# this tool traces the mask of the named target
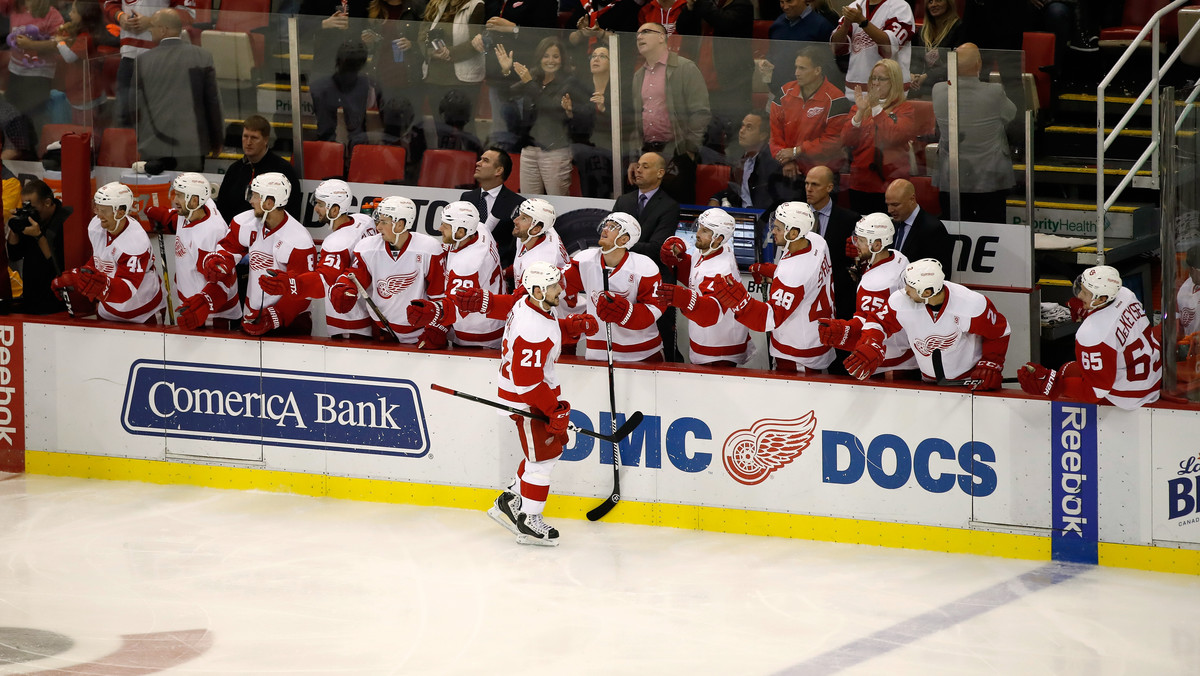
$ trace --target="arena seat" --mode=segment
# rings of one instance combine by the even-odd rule
[[[1022,48],[1025,55],[1025,73],[1032,75],[1036,88],[1039,106],[1048,106],[1050,102],[1051,90],[1051,75],[1041,69],[1054,65],[1056,38],[1053,33],[1027,32],[1023,34],[1023,44]]]
[[[344,163],[345,147],[340,143],[328,141],[303,141],[302,148],[304,164],[303,179],[308,180],[323,180],[333,178],[342,178],[345,172]]]
[[[1172,2],[1172,0],[1127,0],[1124,4],[1121,25],[1100,30],[1100,48],[1124,48],[1131,44],[1155,13]],[[1163,17],[1160,26],[1160,48],[1166,52],[1166,44],[1177,38],[1178,23],[1178,11],[1174,11]],[[1138,46],[1142,48],[1150,48],[1150,33]]]
[[[129,168],[138,158],[136,133],[135,129],[110,127],[102,132],[96,165],[100,166]]]
[[[215,27],[217,31],[236,32],[250,32],[268,25],[270,20],[271,0],[221,0]]]
[[[696,203],[700,205],[706,205],[711,197],[719,192],[727,189],[731,174],[731,168],[727,165],[701,164],[697,166],[696,181]]]
[[[92,133],[92,129],[88,126],[69,124],[52,124],[43,125],[39,138],[38,151],[39,157],[43,156],[46,151],[46,146],[61,139],[65,135],[69,133]],[[94,137],[92,141],[94,148],[97,141]]]
[[[926,172],[925,148],[928,142],[920,137],[930,137],[936,133],[936,120],[932,102],[928,101],[915,100],[911,102],[914,107],[918,138],[913,143],[913,151],[916,158],[917,165],[921,172]]]
[[[505,181],[504,185],[514,192],[520,193],[521,186],[520,177],[521,156],[519,152],[516,153],[509,153],[512,165],[512,169],[509,176]]]
[[[348,182],[373,183],[377,184],[398,183],[404,180],[406,155],[406,150],[399,146],[391,146],[360,144],[353,148],[348,176]]]
[[[932,183],[932,179],[927,176],[913,176],[910,179],[914,186],[919,207],[924,211],[936,216],[941,215],[941,207],[939,199],[939,190]]]
[[[422,159],[419,180],[419,185],[426,187],[455,188],[461,186],[473,184],[474,167],[477,159],[475,153],[468,151],[437,149],[425,150]]]

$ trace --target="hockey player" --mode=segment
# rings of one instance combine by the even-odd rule
[[[513,265],[514,280],[523,280],[524,271],[535,261],[548,262],[561,270],[568,264],[569,258],[561,239],[554,229],[556,214],[552,205],[544,199],[532,198],[524,201],[520,206],[514,220],[513,234],[517,241],[517,249]],[[565,315],[566,305],[560,305],[557,311],[560,317]]]
[[[52,290],[56,292],[63,288],[73,288],[88,299],[97,303],[97,313],[100,319],[140,324],[157,324],[166,305],[166,299],[146,232],[137,221],[130,218],[133,202],[132,190],[120,183],[112,182],[100,187],[93,197],[93,217],[86,228],[92,249],[92,258],[86,265],[66,272],[51,282]]]
[[[207,281],[231,286],[235,279],[234,267],[237,260],[248,253],[249,273],[242,329],[249,335],[260,336],[272,331],[282,335],[310,335],[312,323],[309,308],[309,299],[293,294],[280,295],[270,293],[261,287],[261,281],[268,271],[281,271],[293,276],[312,271],[315,263],[315,245],[307,230],[283,209],[290,197],[291,187],[286,177],[276,172],[268,172],[255,177],[249,187],[251,208],[234,217],[229,233],[221,241],[215,251],[201,259],[201,268]],[[200,309],[197,322],[206,319]]]
[[[442,211],[440,229],[443,247],[447,247],[445,263],[448,293],[453,295],[472,290],[485,292],[491,295],[504,294],[504,283],[497,244],[488,231],[480,228],[481,222],[477,208],[467,200],[449,203]],[[419,299],[412,301],[408,309],[408,320],[411,325],[424,327],[434,323],[450,327],[450,341],[457,346],[495,349],[500,347],[504,326],[504,319],[494,319],[484,315],[459,312],[454,303],[438,303]]]
[[[335,283],[330,290],[330,301],[338,312],[348,312],[357,302],[359,284],[368,291],[370,298],[383,316],[374,321],[385,321],[402,344],[415,344],[421,349],[441,349],[447,346],[447,327],[433,321],[425,327],[410,325],[407,316],[407,309],[413,300],[441,299],[444,294],[445,276],[441,242],[427,234],[411,231],[416,222],[417,210],[411,199],[398,196],[390,196],[383,199],[375,209],[374,216],[378,234],[361,240],[354,248],[351,266]]]
[[[990,390],[1000,388],[1004,360],[1011,331],[1005,318],[986,297],[961,285],[946,281],[940,263],[928,257],[909,264],[903,273],[904,291],[894,291],[880,309],[871,313],[871,320],[863,327],[852,353],[844,362],[849,373],[860,380],[870,377],[882,364],[885,354],[885,339],[901,330],[905,332],[919,367],[926,380],[935,379],[932,357],[934,350],[941,350],[945,378],[968,379],[971,390]]]
[[[677,307],[690,322],[688,328],[690,344],[689,359],[692,364],[720,367],[734,367],[749,361],[754,352],[746,327],[738,323],[732,312],[724,311],[713,296],[716,281],[722,277],[739,275],[731,244],[735,227],[734,217],[719,208],[711,208],[701,213],[697,220],[696,251],[689,251],[684,241],[678,237],[667,238],[661,249],[660,257],[664,265],[674,270],[678,280],[687,280],[687,286],[660,284],[657,294],[659,304]]]
[[[841,349],[852,349],[861,337],[862,329],[873,321],[871,317],[883,311],[891,295],[904,289],[903,273],[910,263],[901,252],[889,248],[893,242],[894,228],[892,220],[885,214],[876,212],[864,217],[856,224],[852,238],[857,258],[864,264],[856,296],[856,314],[851,320],[822,320],[818,330],[822,343]],[[875,374],[891,371],[915,371],[917,364],[905,332],[901,329],[886,338],[883,344],[885,352],[883,361]]]
[[[1131,291],[1123,286],[1118,271],[1110,266],[1096,266],[1086,269],[1076,280],[1072,293],[1082,302],[1085,316],[1076,334],[1076,361],[1068,362],[1056,371],[1031,362],[1018,370],[1018,379],[1023,390],[1031,394],[1086,403],[1107,402],[1129,411],[1159,399],[1162,372],[1160,342],[1142,306]]]
[[[240,319],[242,311],[235,284],[206,281],[200,262],[210,253],[217,250],[218,244],[229,232],[229,227],[211,199],[211,184],[203,175],[189,171],[175,177],[170,190],[171,207],[154,206],[147,209],[146,214],[159,231],[175,233],[175,267],[173,289],[179,302],[177,313],[179,326],[190,331],[207,325],[228,330],[231,321]]]
[[[544,261],[537,261],[526,267],[520,283],[529,292],[514,306],[505,326],[498,383],[499,398],[518,406],[547,417],[548,423],[512,414],[524,456],[513,480],[488,511],[489,516],[516,535],[518,543],[551,546],[558,545],[559,532],[544,522],[542,514],[549,492],[550,475],[567,442],[570,407],[562,398],[560,385],[553,365],[560,355],[563,335],[553,311],[562,299],[561,273],[557,267]],[[579,322],[588,336],[599,330],[595,319],[586,315],[572,315],[566,320]]]
[[[820,235],[812,231],[815,221],[811,206],[802,202],[785,202],[775,209],[771,232],[775,243],[784,252],[778,264],[755,264],[750,270],[759,285],[770,279],[769,304],[751,298],[736,277],[726,277],[717,286],[715,295],[722,308],[733,313],[738,322],[752,330],[771,332],[769,351],[776,359],[776,371],[818,375],[834,361],[835,351],[822,344],[817,333],[817,321],[832,319],[834,306],[831,279],[832,272],[827,244]]]
[[[1176,310],[1178,319],[1177,348],[1180,363],[1185,365],[1178,370],[1181,374],[1187,371],[1189,379],[1194,379],[1200,364],[1200,313],[1200,247],[1192,247],[1186,254],[1185,261],[1188,267],[1188,276],[1180,286],[1176,296]]]
[[[571,265],[564,274],[564,285],[571,294],[582,293],[585,299],[587,313],[612,324],[613,361],[662,362],[664,357],[662,341],[655,322],[663,313],[654,296],[662,279],[657,264],[646,256],[630,250],[640,239],[641,229],[637,220],[629,214],[613,212],[603,220],[598,248],[590,248],[576,254]],[[606,342],[602,339],[587,340],[585,358],[599,361],[606,358]],[[602,264],[609,278],[607,293],[603,277]]]
[[[314,210],[319,222],[328,222],[333,232],[323,240],[316,270],[295,275],[272,271],[261,279],[261,286],[267,293],[284,296],[298,296],[308,299],[324,298],[326,322],[329,335],[335,338],[371,338],[374,329],[364,303],[355,302],[347,312],[339,312],[331,302],[327,291],[350,266],[352,251],[358,242],[377,233],[372,219],[364,214],[350,213],[353,196],[348,184],[336,178],[320,183],[313,194]]]

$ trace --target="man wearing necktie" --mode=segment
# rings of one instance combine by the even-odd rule
[[[513,235],[513,214],[525,199],[504,185],[512,170],[512,161],[507,152],[497,147],[491,147],[484,151],[476,163],[474,177],[478,187],[462,193],[460,200],[469,202],[475,206],[480,215],[480,227],[486,228],[497,242],[502,266],[506,268],[512,266],[515,254],[515,241]]]
[[[745,115],[739,130],[739,144],[745,153],[734,167],[728,189],[713,196],[709,202],[709,206],[728,206],[768,210],[785,201],[790,201],[796,197],[789,181],[783,176],[782,167],[774,158],[769,148],[770,130],[768,118],[764,112],[755,110]]]
[[[946,279],[950,279],[953,270],[952,261],[953,242],[944,225],[939,219],[920,208],[917,202],[914,184],[905,179],[896,179],[888,186],[884,195],[888,212],[894,222],[895,232],[893,248],[901,252],[911,261],[933,258],[940,262]]]

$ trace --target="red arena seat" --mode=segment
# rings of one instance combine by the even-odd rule
[[[455,188],[461,186],[473,184],[474,167],[477,159],[475,153],[468,151],[436,149],[424,151],[420,170],[419,185],[427,187]]]
[[[347,181],[379,184],[400,182],[404,180],[406,155],[404,147],[360,144],[353,148]]]
[[[333,178],[341,178],[344,174],[344,147],[341,143],[326,141],[304,141],[302,147],[303,151],[304,167],[303,178],[307,180],[323,180]]]
[[[731,174],[731,167],[724,165],[700,164],[697,168],[696,195],[696,204],[705,205],[712,196],[728,188],[728,184]]]
[[[136,133],[135,129],[108,127],[102,132],[97,161],[97,166],[118,167],[129,168],[138,158]]]

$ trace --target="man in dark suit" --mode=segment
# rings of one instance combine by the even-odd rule
[[[885,196],[888,212],[894,222],[895,232],[893,248],[904,254],[910,262],[926,258],[934,258],[940,262],[947,280],[951,279],[953,242],[944,225],[938,218],[922,210],[917,203],[914,184],[905,179],[895,179],[886,189]]]
[[[152,16],[150,33],[159,44],[136,58],[135,84],[138,107],[138,151],[144,160],[163,160],[166,170],[203,171],[204,156],[218,154],[223,146],[224,124],[212,55],[202,48],[181,41],[182,21],[174,9],[161,9]]]
[[[676,282],[672,270],[661,264],[660,251],[665,240],[674,235],[679,225],[680,205],[661,188],[662,180],[666,173],[666,161],[663,156],[653,152],[649,152],[642,155],[633,167],[633,182],[636,189],[617,197],[612,211],[630,214],[637,218],[642,229],[642,235],[631,251],[648,256],[658,264],[665,284]],[[657,322],[663,339],[666,361],[677,362],[682,361],[675,342],[675,314],[673,308],[667,308]]]
[[[826,240],[832,269],[832,282],[834,289],[835,316],[839,319],[851,319],[855,311],[858,284],[856,278],[851,276],[850,271],[854,264],[855,259],[847,255],[847,242],[853,234],[855,225],[860,218],[859,214],[835,205],[833,198],[835,191],[835,174],[827,166],[819,165],[809,170],[805,177],[806,198],[813,210],[815,219],[814,230]],[[837,349],[837,357],[827,370],[834,375],[849,375],[842,363],[850,353]]]
[[[508,153],[496,146],[484,150],[475,166],[474,178],[478,187],[462,193],[460,200],[467,201],[475,205],[481,216],[481,225],[490,231],[497,243],[502,266],[507,268],[512,266],[515,255],[515,247],[513,215],[524,200],[522,196],[507,188],[504,183],[512,172],[512,161]]]
[[[770,126],[767,114],[759,109],[745,114],[739,132],[739,144],[744,153],[733,168],[729,189],[716,194],[709,202],[709,206],[723,206],[727,202],[728,206],[769,210],[781,203],[798,198],[790,180],[783,175],[782,167],[772,154],[770,148]]]

